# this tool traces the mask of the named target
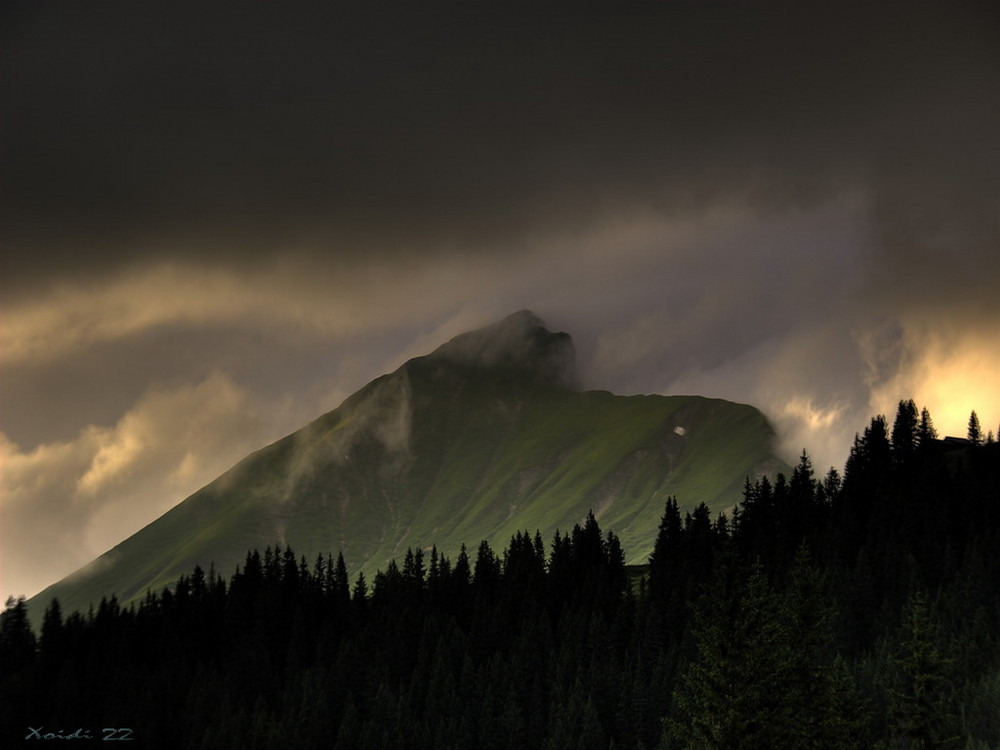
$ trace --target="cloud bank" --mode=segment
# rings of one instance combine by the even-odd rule
[[[259,444],[279,419],[223,374],[215,374],[205,381],[173,390],[150,390],[125,412],[118,422],[106,427],[89,425],[72,440],[46,443],[25,450],[0,433],[3,468],[0,480],[3,501],[3,572],[5,586],[17,581],[20,593],[33,592],[70,573],[154,519],[226,469]]]

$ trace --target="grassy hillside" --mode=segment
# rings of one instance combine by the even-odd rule
[[[556,528],[568,530],[593,508],[603,527],[619,534],[631,564],[644,562],[650,552],[666,496],[673,494],[687,507],[702,501],[719,510],[738,500],[745,476],[782,468],[772,454],[773,431],[754,407],[692,396],[617,396],[601,391],[578,392],[515,360],[462,359],[446,346],[434,354],[414,360],[369,384],[339,407],[299,431],[259,451],[76,574],[46,589],[30,602],[38,612],[56,595],[66,611],[82,608],[113,592],[124,602],[141,596],[148,587],[160,588],[198,564],[229,576],[251,548],[286,543],[312,561],[317,554],[342,551],[353,576],[363,570],[368,577],[410,547],[436,547],[453,557],[463,542],[473,548],[482,538],[502,549],[517,530],[539,531],[548,539]]]

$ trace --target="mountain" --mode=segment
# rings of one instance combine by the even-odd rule
[[[114,592],[123,603],[170,583],[197,564],[229,576],[251,548],[288,544],[311,563],[318,554],[343,552],[352,576],[363,570],[367,577],[409,548],[437,546],[442,553],[454,557],[463,542],[473,549],[483,539],[502,549],[517,530],[540,531],[546,539],[557,529],[568,530],[592,509],[603,527],[619,535],[630,562],[646,562],[667,497],[675,494],[686,507],[703,501],[715,510],[730,506],[739,498],[745,478],[787,468],[773,455],[773,430],[763,415],[751,406],[694,396],[617,396],[605,391],[578,391],[572,340],[568,334],[549,332],[535,315],[523,310],[491,326],[456,337],[428,355],[409,360],[396,371],[372,381],[333,410],[298,431],[258,451],[81,570],[44,590],[30,602],[38,612],[57,596],[66,611],[85,608]]]

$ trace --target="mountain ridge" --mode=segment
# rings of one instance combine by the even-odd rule
[[[371,381],[337,407],[298,430],[245,457],[232,468],[78,572],[45,589],[32,600],[34,606],[58,597],[66,611],[85,607],[114,592],[123,603],[173,582],[197,563],[227,576],[252,548],[288,544],[307,557],[342,551],[350,568],[369,576],[409,548],[434,546],[452,556],[463,542],[471,547],[483,539],[500,548],[517,531],[569,529],[592,509],[604,525],[619,535],[631,563],[646,560],[666,498],[676,494],[687,507],[703,501],[715,510],[734,504],[745,478],[786,468],[773,453],[774,431],[760,412],[750,406],[696,396],[618,396],[605,391],[576,391],[573,344],[569,334],[549,332],[537,316],[522,310],[493,325],[461,335]]]

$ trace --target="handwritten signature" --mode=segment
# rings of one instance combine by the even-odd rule
[[[24,740],[74,740],[78,739],[91,740],[95,738],[90,729],[78,728],[74,732],[67,733],[61,729],[55,732],[46,732],[44,727],[28,727],[28,733]],[[135,739],[132,728],[102,728],[103,736],[101,741],[130,741]]]

